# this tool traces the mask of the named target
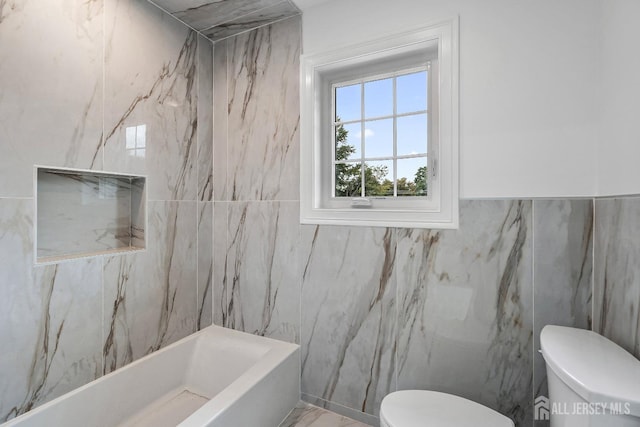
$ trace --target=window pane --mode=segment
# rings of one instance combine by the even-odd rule
[[[427,109],[427,72],[423,71],[398,77],[396,82],[397,88],[397,113],[400,114],[418,111],[422,111]]]
[[[369,121],[365,123],[365,158],[384,157],[388,157],[393,156],[393,119],[385,119],[383,120]]]
[[[394,192],[393,187],[393,161],[373,161],[365,163],[365,196],[393,196]]]
[[[336,88],[335,98],[336,96],[336,121],[348,121],[361,119],[361,85],[358,84]]]
[[[359,123],[343,125],[336,126],[336,161],[355,159],[361,159],[361,138],[360,140],[361,126]]]
[[[398,167],[397,177],[398,181],[397,186],[397,196],[427,196],[427,157],[419,157],[421,158],[401,159],[397,159],[397,169]]]
[[[362,174],[362,169],[360,161],[355,163],[339,164],[335,164],[335,197],[361,197]]]
[[[383,116],[389,116],[393,114],[393,79],[389,79],[379,80],[365,83],[365,118],[371,118]]]
[[[417,114],[419,115],[405,116],[397,118],[397,155],[427,154],[427,148],[428,144],[427,127],[427,114]]]

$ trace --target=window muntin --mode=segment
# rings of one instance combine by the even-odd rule
[[[430,107],[430,62],[423,66],[346,82],[334,83],[331,88],[332,96],[332,198],[366,197],[389,198],[406,197],[427,197],[428,159],[430,142],[429,132],[431,116]]]

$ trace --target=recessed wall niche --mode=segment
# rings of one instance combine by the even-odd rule
[[[146,209],[145,177],[141,176],[102,172],[44,167],[35,167],[37,215],[36,226],[36,263],[47,263],[67,259],[145,249]]]

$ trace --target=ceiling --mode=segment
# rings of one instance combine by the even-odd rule
[[[300,14],[301,10],[292,0],[149,0],[153,3],[214,41],[220,40],[229,37]],[[306,8],[327,0],[295,0]]]

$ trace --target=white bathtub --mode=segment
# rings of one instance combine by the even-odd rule
[[[299,346],[214,326],[203,330],[60,397],[6,423],[0,427],[18,426],[22,427],[61,426],[68,427],[113,426],[160,427],[164,426],[199,427],[203,426],[222,427],[277,427],[299,400]]]

